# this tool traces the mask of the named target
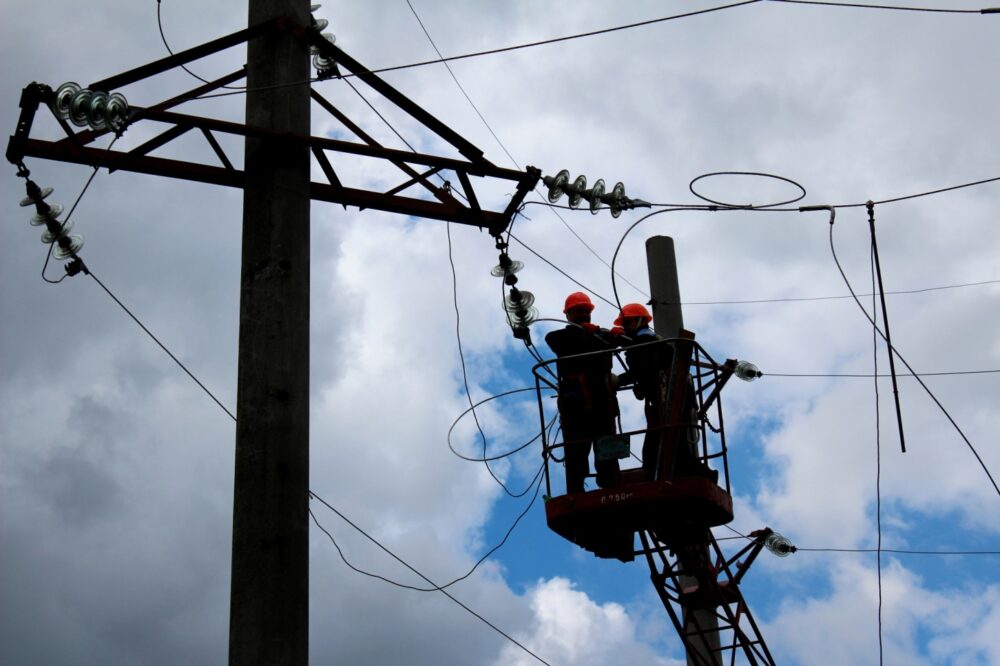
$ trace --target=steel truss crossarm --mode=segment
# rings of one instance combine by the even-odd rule
[[[217,133],[295,142],[308,146],[327,181],[310,183],[310,194],[313,199],[407,215],[455,222],[485,228],[495,237],[507,228],[525,198],[541,178],[541,172],[532,166],[522,171],[498,167],[484,158],[482,151],[324,38],[287,18],[274,19],[91,84],[93,90],[111,91],[277,30],[286,30],[305,43],[315,45],[324,56],[333,59],[405,112],[452,145],[465,159],[458,159],[394,150],[380,145],[318,95],[313,97],[366,143],[356,143],[326,138],[283,134],[279,138],[267,130],[246,125],[170,112],[169,108],[192,99],[245,76],[243,69],[155,105],[130,108],[130,124],[150,120],[170,126],[156,138],[126,153],[95,149],[87,146],[108,131],[74,130],[65,120],[57,119],[66,136],[57,142],[30,137],[38,106],[51,102],[53,89],[41,84],[30,84],[21,95],[21,112],[15,132],[8,143],[6,155],[11,164],[20,165],[27,156],[243,188],[244,175],[223,150],[216,137]],[[385,160],[402,170],[409,180],[385,193],[344,187],[325,152],[333,152]],[[193,129],[198,129],[222,166],[162,158],[147,154]],[[472,186],[471,176],[512,181],[516,191],[501,212],[486,210]],[[441,171],[453,171],[469,204],[465,205],[454,198],[449,187],[437,187],[428,178]],[[399,195],[402,190],[419,183],[438,200],[430,201]]]
[[[664,544],[651,530],[639,531],[643,553],[646,557],[654,587],[687,651],[690,662],[702,666],[715,666],[720,663],[774,666],[775,663],[739,588],[739,581],[763,547],[762,541],[755,541],[731,558],[726,559],[713,535],[708,531],[697,539],[685,538],[683,543]],[[698,620],[699,612],[709,612],[717,620],[718,628],[704,626]],[[743,661],[736,661],[740,654]]]

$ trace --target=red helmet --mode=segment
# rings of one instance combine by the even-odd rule
[[[578,307],[586,307],[588,312],[593,311],[595,307],[588,296],[582,292],[572,292],[566,299],[563,312],[568,313],[570,309]]]
[[[638,317],[642,318],[647,325],[652,320],[652,316],[644,305],[637,303],[631,303],[623,306],[619,316],[614,322],[613,325],[622,327],[624,318],[629,318]]]

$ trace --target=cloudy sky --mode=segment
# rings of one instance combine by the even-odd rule
[[[760,2],[716,13],[451,64],[454,73],[516,164],[624,182],[629,194],[657,203],[698,203],[687,184],[700,174],[730,170],[774,173],[801,183],[811,205],[877,201],[1000,176],[996,78],[999,17],[868,10]],[[38,277],[47,252],[19,207],[24,185],[10,166],[0,188],[6,202],[0,260],[0,662],[6,664],[218,664],[227,657],[234,423],[85,275],[50,286]],[[316,203],[312,206],[311,489],[427,576],[442,583],[466,572],[502,536],[534,496],[509,498],[484,467],[452,456],[445,435],[465,406],[445,224]],[[908,452],[900,454],[890,382],[878,382],[881,436],[877,437],[875,383],[870,377],[771,377],[727,387],[725,398],[737,531],[772,526],[803,548],[867,549],[876,546],[876,450],[880,444],[882,546],[898,550],[1000,550],[1000,497],[956,430],[912,377],[899,379]],[[654,216],[626,237],[616,263],[623,301],[647,300],[643,239],[663,233],[676,240],[685,323],[715,358],[749,358],[768,374],[872,374],[872,330],[836,270],[825,212],[684,211]],[[73,215],[89,268],[232,410],[236,393],[241,192],[137,174],[101,172]],[[509,541],[451,593],[551,664],[676,664],[683,653],[642,565],[597,560],[547,531],[540,499],[535,499]],[[1000,369],[1000,237],[995,224],[1000,182],[875,207],[885,285],[887,298],[894,344],[918,373]],[[312,527],[310,656],[313,663],[530,664],[534,659],[442,595],[401,589],[347,569],[324,532]],[[800,664],[878,664],[876,554],[801,552],[783,560],[764,554],[744,581],[744,591],[778,662]],[[886,553],[882,569],[884,663],[890,664],[1000,664],[1000,577],[996,556],[926,556]],[[1,127],[13,131],[19,92],[30,81],[87,83],[163,56],[154,2],[0,2]],[[411,2],[443,54],[454,55],[604,28],[712,6],[709,2]],[[471,227],[450,228],[469,388],[475,400],[530,385],[532,359],[510,334],[499,306],[493,240]],[[600,296],[612,299],[610,256],[639,211],[613,217],[531,205],[514,228],[517,238]],[[435,53],[405,0],[329,3],[321,9],[341,47],[372,69],[432,59]],[[996,477],[1000,472],[998,374],[968,374],[925,379]],[[441,64],[385,74],[387,80],[505,166],[514,166]],[[163,1],[163,27],[175,51],[245,27],[245,2]],[[478,413],[493,454],[529,440],[537,420],[532,393],[487,403]],[[409,585],[425,584],[316,501],[315,514],[355,566]],[[838,257],[858,293],[871,292],[868,219],[864,207],[840,209],[833,231]],[[535,293],[542,317],[557,318],[572,283],[515,241],[510,256],[526,263],[518,285]],[[773,180],[720,177],[699,181],[703,195],[755,206],[789,198],[789,187]],[[382,143],[405,146],[343,81],[327,81],[317,87]],[[70,206],[92,171],[86,167],[29,159],[34,179],[57,190],[50,200]],[[359,90],[417,150],[447,154],[448,148],[363,85]],[[132,103],[148,106],[198,84],[181,71],[123,89]],[[402,180],[388,167],[371,162],[334,161],[347,185],[385,190]],[[492,467],[514,494],[530,486],[541,458],[536,444]],[[182,111],[242,122],[242,95],[189,103]],[[241,48],[190,65],[201,76],[220,76],[245,62]],[[184,137],[157,155],[211,160],[198,137]],[[482,447],[472,422],[456,427],[455,446],[469,454]],[[313,109],[314,135],[346,136],[336,121]],[[121,139],[127,149],[163,128],[137,125]],[[980,9],[979,2],[911,1],[908,6]],[[483,197],[502,208],[511,188],[484,185]],[[56,138],[58,127],[42,112],[34,136]],[[544,333],[557,324],[541,321],[532,333],[544,356]],[[595,320],[608,325],[616,312],[599,301]],[[239,163],[240,144],[225,144]]]

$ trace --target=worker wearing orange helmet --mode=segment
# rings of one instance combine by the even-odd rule
[[[634,384],[633,391],[638,399],[643,400],[647,425],[642,454],[647,480],[655,480],[663,447],[670,447],[670,457],[673,462],[671,473],[680,476],[702,476],[716,481],[718,475],[699,459],[694,444],[687,436],[697,437],[694,428],[685,429],[681,440],[666,433],[666,387],[672,370],[674,350],[670,343],[654,344],[662,339],[648,327],[653,318],[643,304],[631,303],[623,306],[614,326],[621,327],[622,346],[626,348],[625,359],[628,370],[617,378],[621,385]],[[695,395],[689,376],[684,396],[684,413],[689,414],[692,426],[696,420]]]
[[[621,335],[620,339],[625,351],[626,372],[618,376],[619,385],[633,384],[633,392],[638,399],[643,401],[647,426],[642,449],[643,467],[649,480],[654,479],[658,458],[659,443],[664,422],[663,398],[661,390],[663,383],[663,370],[669,371],[672,351],[668,345],[648,344],[662,339],[649,328],[652,316],[644,305],[637,303],[630,303],[623,306],[618,317],[614,322],[613,332]]]
[[[593,441],[599,437],[616,433],[615,418],[618,414],[618,406],[614,386],[616,378],[612,372],[612,358],[610,354],[577,355],[610,350],[617,346],[617,342],[610,332],[592,323],[590,318],[595,305],[584,292],[573,292],[565,299],[564,312],[569,325],[546,334],[546,342],[558,358],[557,367],[559,382],[558,406],[563,437],[566,472],[567,492],[583,492],[585,478],[589,473],[589,454]],[[619,470],[618,459],[595,461],[597,486],[604,488],[614,486]]]

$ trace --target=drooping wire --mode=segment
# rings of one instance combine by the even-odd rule
[[[91,185],[98,172],[100,167],[94,166],[93,170],[61,224],[62,229],[66,228],[74,212]],[[44,281],[50,284],[59,284],[69,276],[68,272],[57,280],[50,280],[45,274],[53,252],[56,240],[55,237],[49,245],[47,255],[42,268],[41,276]],[[109,152],[119,137],[117,134],[109,143],[105,150]]]
[[[486,457],[488,443],[487,438],[475,410],[469,387],[468,377],[461,336],[461,316],[458,302],[457,279],[457,272],[454,264],[452,243],[450,231],[452,222],[446,222],[446,229],[449,265],[451,269],[453,300],[455,316],[455,332],[462,372],[465,394],[483,445],[483,462],[489,474],[504,491],[508,495],[515,498],[525,495],[530,489],[530,485],[520,494],[513,493],[491,468]]]
[[[410,9],[438,57],[447,70],[456,85],[501,149],[515,166],[519,170],[523,169],[513,156],[490,125],[460,82],[449,64],[448,60],[442,54],[410,0],[406,0]],[[574,230],[556,210],[552,208],[552,211],[571,234],[594,256],[606,266],[611,267],[604,258]],[[646,293],[623,276],[622,280],[634,288],[640,293],[648,297]],[[544,201],[544,197],[535,187],[534,194]],[[512,221],[508,233],[508,244],[511,237]],[[565,273],[543,258],[549,264],[568,277]],[[538,255],[529,248],[532,253]]]
[[[883,378],[891,377],[891,375],[886,373],[876,375],[859,373],[828,373],[824,374],[818,373],[787,373],[765,372],[760,376],[794,378],[870,378],[874,377]],[[986,369],[982,370],[960,371],[930,372],[925,372],[921,373],[920,377],[937,376],[950,376],[984,374],[993,374],[1000,373],[1000,369]],[[903,373],[897,373],[897,377],[913,377],[916,375]]]
[[[879,550],[883,553],[914,555],[949,556],[1000,556],[1000,550],[990,551],[950,550],[919,550],[883,548],[879,549],[872,548],[862,549],[834,548],[809,548],[797,547],[797,552],[821,552],[844,553],[872,553]]]
[[[971,442],[951,415],[926,384],[894,346],[887,344],[889,352],[895,354],[938,407],[958,433],[974,456],[995,489],[996,493],[1000,496],[1000,488],[992,474]],[[886,341],[886,336],[877,325],[858,298],[837,257],[833,237],[833,232],[836,210],[829,207],[830,219],[829,244],[833,258],[841,275],[859,308],[881,338]]]
[[[993,177],[946,187],[883,199],[876,199],[872,203],[879,205],[898,202],[935,195],[996,182],[1000,182],[1000,176]],[[750,212],[802,212],[810,207],[803,206],[795,207],[758,207],[736,206],[703,206],[704,210],[716,211],[721,210],[744,210]],[[867,201],[860,203],[834,204],[829,206],[823,206],[823,209],[829,208],[840,209],[863,207],[867,207]],[[679,203],[651,203],[650,206],[656,208],[672,208],[691,207],[691,204]],[[526,205],[539,205],[562,209],[573,210],[568,206],[544,202],[526,202]]]
[[[665,213],[696,210],[699,211],[710,210],[703,206],[685,206],[683,207],[671,208],[654,211],[645,215],[628,227],[621,237],[613,254],[611,264],[611,279],[616,306],[620,311],[621,307],[621,301],[619,296],[615,279],[616,272],[614,267],[616,263],[618,255],[623,244],[628,235],[640,224],[650,218]],[[726,208],[722,210],[730,210]]]
[[[396,587],[422,592],[432,592],[444,590],[466,579],[474,573],[483,562],[501,548],[507,541],[514,530],[530,509],[537,498],[541,483],[541,476],[544,465],[534,474],[533,481],[535,493],[508,529],[502,539],[479,558],[471,568],[465,573],[445,584],[439,586],[425,587],[414,586],[396,581],[384,576],[364,570],[351,563],[346,557],[341,548],[331,533],[324,527],[310,509],[310,514],[316,524],[327,536],[333,544],[345,565],[357,573],[373,578],[381,580]]]
[[[186,374],[235,422],[237,420],[234,414],[222,404],[220,400],[166,347],[98,277],[94,273],[88,266],[87,272],[94,280],[122,309]]]
[[[790,302],[803,302],[849,299],[853,298],[849,295],[802,297],[793,297],[766,299],[732,300],[716,301],[684,301],[678,304],[683,306],[704,305],[729,305],[762,304]],[[938,286],[917,289],[885,291],[885,295],[900,295],[924,293],[936,291],[987,285],[1000,283],[1000,280],[986,280],[982,281]],[[873,293],[859,294],[859,297],[873,296]]]
[[[1000,550],[926,550],[882,548],[881,552],[886,553],[910,555],[957,556],[1000,556]],[[875,553],[877,548],[828,548],[802,547],[796,546],[796,552],[820,552],[843,553]],[[728,525],[722,525],[737,536],[731,537],[717,538],[716,540],[725,540],[741,538],[750,541],[758,541],[754,537],[744,534]]]
[[[162,22],[161,11],[161,0],[157,0],[156,11],[156,15],[159,33],[163,44],[166,49],[171,56],[175,55],[166,38]],[[187,73],[191,76],[200,81],[207,84],[211,84],[212,82],[198,75],[181,63],[179,66]],[[246,86],[239,86],[223,85],[222,88],[235,91],[239,93],[248,91]]]
[[[877,615],[879,654],[879,665],[883,664],[884,655],[883,638],[883,601],[882,578],[882,535],[881,512],[881,465],[880,442],[880,410],[878,376],[878,337],[877,326],[873,324],[872,337],[873,359],[873,378],[875,410],[876,478],[876,518],[877,532],[876,561],[878,604]],[[877,319],[876,283],[875,241],[873,235],[870,252],[872,287],[872,311]]]
[[[400,70],[465,59],[514,51],[616,32],[694,16],[716,12],[756,3],[762,0],[744,0],[744,1],[668,16],[607,28],[511,46],[492,49],[403,65],[393,66],[370,70],[374,74]],[[353,75],[348,74],[344,77]]]
[[[615,303],[611,301],[591,288],[585,285],[573,277],[568,273],[556,265],[551,261],[533,249],[517,237],[511,234],[510,237],[532,254],[547,264],[559,273],[584,290],[611,306],[616,307]]]
[[[397,555],[369,534],[314,492],[310,491],[310,496],[314,498],[320,502],[344,521],[394,559],[432,586],[434,591],[439,591],[455,603],[487,625],[492,629],[517,646],[537,660],[547,666],[552,666],[528,648],[481,615],[459,600],[446,590],[436,585],[433,581]]]
[[[446,68],[452,79],[463,95],[494,139],[498,145],[519,170],[522,168],[511,154],[486,120],[484,116],[471,98],[454,73],[448,62],[438,48],[411,1],[406,0],[407,4],[428,40],[441,62]]]
[[[90,276],[106,293],[191,379],[235,422],[236,418],[206,386],[172,353],[104,283],[95,275],[90,267],[77,257],[81,263],[83,272]],[[68,212],[62,223],[63,229],[71,218],[98,172],[100,168],[95,166],[87,181]],[[58,280],[51,280],[45,277],[45,270],[52,253],[54,242],[49,244],[48,256],[42,270],[42,279],[51,284],[58,284],[67,277],[68,273]],[[110,150],[120,136],[115,136],[105,150]]]
[[[486,462],[498,460],[509,457],[523,450],[541,438],[542,433],[541,429],[534,437],[512,449],[496,455],[488,456],[484,453],[483,457],[476,457],[468,456],[456,450],[451,440],[451,436],[454,429],[464,416],[473,410],[473,406],[464,411],[454,420],[449,429],[447,436],[447,440],[450,450],[456,457],[469,462]],[[478,406],[496,397],[492,396],[475,404]],[[547,430],[551,428],[556,417],[553,417],[546,426]],[[523,389],[526,390],[536,390],[534,389]]]
[[[961,14],[977,14],[1000,13],[1000,9],[950,9],[881,5],[862,3],[852,3],[817,0],[769,0],[773,2],[780,2],[788,4],[814,5],[847,8],[891,10],[911,12]]]

